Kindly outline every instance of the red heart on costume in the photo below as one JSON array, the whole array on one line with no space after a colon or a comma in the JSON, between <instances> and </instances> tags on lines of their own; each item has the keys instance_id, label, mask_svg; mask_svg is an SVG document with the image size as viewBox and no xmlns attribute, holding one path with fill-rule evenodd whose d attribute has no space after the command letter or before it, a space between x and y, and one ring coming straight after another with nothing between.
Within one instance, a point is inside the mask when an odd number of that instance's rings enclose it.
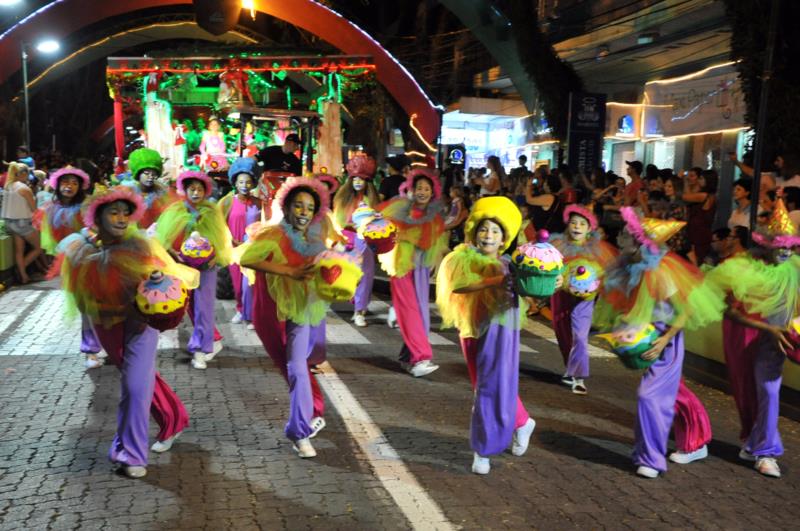
<instances>
[{"instance_id":1,"label":"red heart on costume","mask_svg":"<svg viewBox=\"0 0 800 531\"><path fill-rule=\"evenodd\" d=\"M328 267L324 266L320 268L320 275L325 282L332 285L339 277L342 272L342 268L338 265L334 265L336 266Z\"/></svg>"}]
</instances>

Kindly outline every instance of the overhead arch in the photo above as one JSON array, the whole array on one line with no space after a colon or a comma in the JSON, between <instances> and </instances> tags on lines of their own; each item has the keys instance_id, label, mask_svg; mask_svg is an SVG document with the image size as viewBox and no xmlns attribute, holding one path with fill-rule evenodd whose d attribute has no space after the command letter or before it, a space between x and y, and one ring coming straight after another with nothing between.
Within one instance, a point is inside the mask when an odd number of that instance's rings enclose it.
<instances>
[{"instance_id":1,"label":"overhead arch","mask_svg":"<svg viewBox=\"0 0 800 531\"><path fill-rule=\"evenodd\" d=\"M440 121L437 109L410 73L386 50L363 30L334 11L312 0L293 0L289 2L276 2L268 0L254 0L255 9L312 33L347 54L372 56L376 68L376 77L409 116L415 116L415 125L423 139L434 143L439 133ZM47 28L47 36L62 39L83 28L111 17L123 15L144 9L192 4L191 0L56 0L29 15L0 35L0 84L21 67L19 48L21 42L31 42L46 35L42 29Z\"/></svg>"}]
</instances>

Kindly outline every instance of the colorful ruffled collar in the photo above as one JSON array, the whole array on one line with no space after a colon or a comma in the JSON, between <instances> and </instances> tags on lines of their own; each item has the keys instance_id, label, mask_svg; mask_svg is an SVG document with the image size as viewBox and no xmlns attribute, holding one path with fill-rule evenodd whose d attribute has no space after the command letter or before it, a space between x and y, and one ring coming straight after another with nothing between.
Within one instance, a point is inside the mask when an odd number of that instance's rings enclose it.
<instances>
[{"instance_id":1,"label":"colorful ruffled collar","mask_svg":"<svg viewBox=\"0 0 800 531\"><path fill-rule=\"evenodd\" d=\"M605 287L609 290L619 290L623 292L628 296L640 285L644 274L657 268L661 261L668 251L661 249L657 252L653 253L647 245L642 245L640 248L642 259L636 262L631 261L629 256L621 256L616 264L608 273L605 280Z\"/></svg>"},{"instance_id":2,"label":"colorful ruffled collar","mask_svg":"<svg viewBox=\"0 0 800 531\"><path fill-rule=\"evenodd\" d=\"M322 227L321 223L312 223L308 229L304 239L303 233L297 230L289 223L284 218L279 222L279 226L289 240L293 250L299 254L307 258L315 257L315 256L327 249L322 238Z\"/></svg>"},{"instance_id":3,"label":"colorful ruffled collar","mask_svg":"<svg viewBox=\"0 0 800 531\"><path fill-rule=\"evenodd\" d=\"M421 225L431 222L442 211L442 204L439 199L433 200L428 204L423 215L419 217L412 217L411 214L414 209L414 201L407 199L403 199L404 203L398 212L397 219L401 222L408 225Z\"/></svg>"}]
</instances>

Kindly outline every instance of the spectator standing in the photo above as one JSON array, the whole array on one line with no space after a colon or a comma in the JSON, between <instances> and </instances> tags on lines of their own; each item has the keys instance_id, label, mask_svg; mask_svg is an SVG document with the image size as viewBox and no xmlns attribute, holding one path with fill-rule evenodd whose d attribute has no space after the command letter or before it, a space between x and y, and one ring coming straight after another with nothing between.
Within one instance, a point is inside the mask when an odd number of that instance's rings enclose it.
<instances>
[{"instance_id":1,"label":"spectator standing","mask_svg":"<svg viewBox=\"0 0 800 531\"><path fill-rule=\"evenodd\" d=\"M479 194L481 197L498 195L501 191L502 185L506 179L506 175L499 158L496 156L489 156L487 160L487 165L488 175L478 182L481 186Z\"/></svg>"},{"instance_id":2,"label":"spectator standing","mask_svg":"<svg viewBox=\"0 0 800 531\"><path fill-rule=\"evenodd\" d=\"M712 237L712 228L716 211L716 194L718 186L718 173L713 170L702 170L693 167L692 172L698 172L700 176L697 183L699 191L691 192L691 184L688 178L685 184L683 199L688 205L688 214L687 233L689 241L692 246L692 253L695 264L703 263L704 258L710 251L710 245Z\"/></svg>"},{"instance_id":3,"label":"spectator standing","mask_svg":"<svg viewBox=\"0 0 800 531\"><path fill-rule=\"evenodd\" d=\"M402 154L387 158L387 163L389 167L389 175L381 181L379 189L380 201L386 201L399 195L399 188L405 182L407 173L410 169L410 161L406 155Z\"/></svg>"},{"instance_id":4,"label":"spectator standing","mask_svg":"<svg viewBox=\"0 0 800 531\"><path fill-rule=\"evenodd\" d=\"M673 177L664 182L664 194L667 202L665 215L665 219L683 221L687 221L687 209L686 204L679 195L679 191L682 185L677 177ZM686 258L690 250L690 245L687 236L686 226L684 227L667 241L667 246L674 252Z\"/></svg>"},{"instance_id":5,"label":"spectator standing","mask_svg":"<svg viewBox=\"0 0 800 531\"><path fill-rule=\"evenodd\" d=\"M751 208L751 200L752 180L748 178L743 178L738 180L734 183L733 190L733 198L736 205L728 220L727 225L731 229L736 226L749 226L750 222Z\"/></svg>"},{"instance_id":6,"label":"spectator standing","mask_svg":"<svg viewBox=\"0 0 800 531\"><path fill-rule=\"evenodd\" d=\"M626 161L627 167L627 174L630 179L630 181L625 188L624 193L624 206L638 206L639 198L639 193L642 191L644 184L642 177L643 166L641 162L637 160L633 161Z\"/></svg>"},{"instance_id":7,"label":"spectator standing","mask_svg":"<svg viewBox=\"0 0 800 531\"><path fill-rule=\"evenodd\" d=\"M27 284L30 280L27 271L28 266L36 260L42 252L39 233L34 228L32 224L32 218L36 208L36 202L32 191L28 185L29 167L23 163L11 162L9 167L0 210L0 215L5 223L5 229L14 238L15 260L18 276L22 284ZM26 244L30 246L30 250L26 254Z\"/></svg>"},{"instance_id":8,"label":"spectator standing","mask_svg":"<svg viewBox=\"0 0 800 531\"><path fill-rule=\"evenodd\" d=\"M509 175L509 178L512 190L517 190L520 184L526 181L531 173L526 165L528 160L526 155L523 154L518 157L519 166L512 169Z\"/></svg>"}]
</instances>

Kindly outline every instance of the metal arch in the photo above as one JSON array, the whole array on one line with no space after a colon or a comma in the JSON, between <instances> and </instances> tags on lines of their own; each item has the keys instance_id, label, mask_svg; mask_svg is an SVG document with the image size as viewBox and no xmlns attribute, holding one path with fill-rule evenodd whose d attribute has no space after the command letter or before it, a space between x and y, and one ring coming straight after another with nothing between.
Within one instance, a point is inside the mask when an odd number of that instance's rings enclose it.
<instances>
[{"instance_id":1,"label":"metal arch","mask_svg":"<svg viewBox=\"0 0 800 531\"><path fill-rule=\"evenodd\" d=\"M486 48L515 86L523 101L529 113L537 113L538 101L538 92L534 84L530 79L522 64L511 30L511 23L507 17L499 11L491 6L491 2L486 0L439 0L443 5L461 20L465 27L471 31ZM497 37L505 31L508 38L502 39Z\"/></svg>"}]
</instances>

